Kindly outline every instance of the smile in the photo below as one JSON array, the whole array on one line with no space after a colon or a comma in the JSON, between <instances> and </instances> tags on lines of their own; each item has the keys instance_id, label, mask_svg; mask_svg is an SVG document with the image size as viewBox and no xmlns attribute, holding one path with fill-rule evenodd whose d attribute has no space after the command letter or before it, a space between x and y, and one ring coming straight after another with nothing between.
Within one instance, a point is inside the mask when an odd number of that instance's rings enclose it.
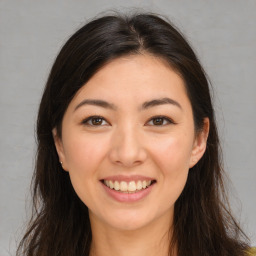
<instances>
[{"instance_id":1,"label":"smile","mask_svg":"<svg viewBox=\"0 0 256 256\"><path fill-rule=\"evenodd\" d=\"M135 193L137 192L145 189L152 185L152 184L156 182L155 180L146 180L130 181L128 182L124 181L120 181L114 180L116 181L110 180L103 180L104 185L113 190L125 193Z\"/></svg>"}]
</instances>

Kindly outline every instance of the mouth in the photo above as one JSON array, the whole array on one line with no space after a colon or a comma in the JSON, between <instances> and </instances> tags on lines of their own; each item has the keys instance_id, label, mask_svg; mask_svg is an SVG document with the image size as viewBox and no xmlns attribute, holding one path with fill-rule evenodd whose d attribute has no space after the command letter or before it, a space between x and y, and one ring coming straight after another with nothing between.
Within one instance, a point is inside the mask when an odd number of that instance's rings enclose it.
<instances>
[{"instance_id":1,"label":"mouth","mask_svg":"<svg viewBox=\"0 0 256 256\"><path fill-rule=\"evenodd\" d=\"M107 180L101 180L102 184L104 184L104 185L112 190L117 191L121 193L131 194L132 193L137 193L137 192L145 190L151 186L156 183L156 180L140 180L134 181L132 180L128 182L127 181Z\"/></svg>"}]
</instances>

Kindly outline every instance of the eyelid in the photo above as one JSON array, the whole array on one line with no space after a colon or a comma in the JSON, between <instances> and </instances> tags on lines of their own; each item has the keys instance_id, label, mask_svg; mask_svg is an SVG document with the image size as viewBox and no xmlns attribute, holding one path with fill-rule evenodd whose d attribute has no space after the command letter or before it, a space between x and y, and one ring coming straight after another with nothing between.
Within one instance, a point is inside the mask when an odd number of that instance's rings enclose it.
<instances>
[{"instance_id":1,"label":"eyelid","mask_svg":"<svg viewBox=\"0 0 256 256\"><path fill-rule=\"evenodd\" d=\"M158 119L162 119L168 122L168 124L156 125L153 124L149 126L164 126L172 124L176 124L172 119L166 116L161 115L157 115L152 117L145 123L147 124L155 119L160 118ZM106 126L101 124L99 125L88 124L88 121L90 121L94 118L98 118L103 120L104 121L109 124L109 123L104 117L97 115L92 115L94 116L90 116L82 120L81 124L84 125L93 127L102 126Z\"/></svg>"},{"instance_id":2,"label":"eyelid","mask_svg":"<svg viewBox=\"0 0 256 256\"><path fill-rule=\"evenodd\" d=\"M161 115L157 115L152 117L146 122L147 125L150 121L154 121L153 120L158 118L166 120L168 123L169 124L157 125L150 125L153 126L164 126L172 124L176 124L172 119L166 116Z\"/></svg>"},{"instance_id":3,"label":"eyelid","mask_svg":"<svg viewBox=\"0 0 256 256\"><path fill-rule=\"evenodd\" d=\"M88 121L90 121L95 118L97 118L101 119L109 124L109 123L104 117L97 115L92 115L94 116L90 116L82 120L81 124L84 125L94 127L100 126L98 127L102 126L106 126L104 125L98 125L88 124Z\"/></svg>"}]
</instances>

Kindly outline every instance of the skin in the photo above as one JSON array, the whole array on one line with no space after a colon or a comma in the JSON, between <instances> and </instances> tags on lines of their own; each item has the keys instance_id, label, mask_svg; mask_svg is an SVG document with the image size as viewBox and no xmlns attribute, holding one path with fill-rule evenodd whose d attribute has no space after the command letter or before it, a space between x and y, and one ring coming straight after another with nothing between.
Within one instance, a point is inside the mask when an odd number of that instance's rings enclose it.
<instances>
[{"instance_id":1,"label":"skin","mask_svg":"<svg viewBox=\"0 0 256 256\"><path fill-rule=\"evenodd\" d=\"M91 255L122 255L168 255L169 238L168 233L172 224L174 205L185 185L189 169L197 163L204 153L209 129L209 121L205 118L204 127L199 134L195 132L191 104L186 93L183 79L161 59L147 55L134 55L116 59L107 64L94 75L77 93L68 107L63 119L62 128L62 135L60 139L54 128L53 134L59 158L65 170L69 172L72 184L78 196L88 206L93 236ZM119 202L115 200L106 193L100 180L105 177L115 175L142 175L154 178L156 182L147 196L136 202ZM141 109L142 103L157 99L162 99L167 97L177 102L180 106L168 103ZM114 105L116 109L110 109L96 105L80 104L86 99L100 99ZM83 120L95 115L103 117L95 124L90 119L87 123ZM160 119L156 122L155 116L165 116L171 120Z\"/></svg>"}]
</instances>

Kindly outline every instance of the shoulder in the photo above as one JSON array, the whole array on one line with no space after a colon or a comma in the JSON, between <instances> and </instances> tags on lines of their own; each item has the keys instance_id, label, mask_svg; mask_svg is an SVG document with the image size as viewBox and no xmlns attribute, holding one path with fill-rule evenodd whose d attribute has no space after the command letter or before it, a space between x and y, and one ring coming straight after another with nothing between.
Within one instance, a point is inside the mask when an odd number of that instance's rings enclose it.
<instances>
[{"instance_id":1,"label":"shoulder","mask_svg":"<svg viewBox=\"0 0 256 256\"><path fill-rule=\"evenodd\" d=\"M247 252L247 255L250 256L256 256L256 247L254 247L250 248Z\"/></svg>"}]
</instances>

